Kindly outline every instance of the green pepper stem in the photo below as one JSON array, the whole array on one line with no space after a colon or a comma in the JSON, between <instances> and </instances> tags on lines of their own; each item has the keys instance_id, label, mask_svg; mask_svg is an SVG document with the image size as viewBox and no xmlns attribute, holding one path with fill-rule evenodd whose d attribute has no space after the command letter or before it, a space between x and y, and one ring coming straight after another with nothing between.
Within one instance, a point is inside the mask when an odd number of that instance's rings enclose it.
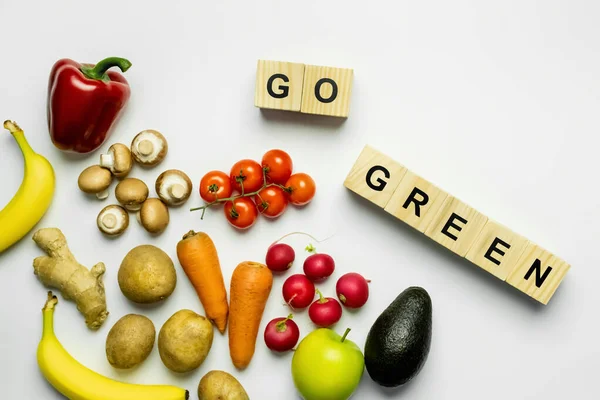
<instances>
[{"instance_id":1,"label":"green pepper stem","mask_svg":"<svg viewBox=\"0 0 600 400\"><path fill-rule=\"evenodd\" d=\"M109 79L106 73L110 68L114 67L118 67L122 72L126 72L132 65L130 61L126 59L118 57L110 57L100 61L93 67L82 67L81 72L87 77L91 79L99 80L103 80L105 81Z\"/></svg>"}]
</instances>

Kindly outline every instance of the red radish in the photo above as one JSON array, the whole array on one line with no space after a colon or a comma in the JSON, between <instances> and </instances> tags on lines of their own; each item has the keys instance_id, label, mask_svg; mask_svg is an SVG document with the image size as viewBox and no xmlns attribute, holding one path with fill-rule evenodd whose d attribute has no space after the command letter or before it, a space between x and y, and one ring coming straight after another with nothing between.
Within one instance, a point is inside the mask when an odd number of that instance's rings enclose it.
<instances>
[{"instance_id":1,"label":"red radish","mask_svg":"<svg viewBox=\"0 0 600 400\"><path fill-rule=\"evenodd\" d=\"M319 299L312 303L308 310L309 316L312 322L321 327L328 327L339 321L342 315L342 308L340 304L336 299L329 297L323 297L322 293L317 289L316 291L319 296Z\"/></svg>"},{"instance_id":2,"label":"red radish","mask_svg":"<svg viewBox=\"0 0 600 400\"><path fill-rule=\"evenodd\" d=\"M363 276L357 273L347 273L339 278L336 285L336 290L337 296L344 305L349 308L360 308L367 302L369 295L369 288L368 284L370 281L366 280Z\"/></svg>"},{"instance_id":3,"label":"red radish","mask_svg":"<svg viewBox=\"0 0 600 400\"><path fill-rule=\"evenodd\" d=\"M279 352L290 351L298 342L300 333L297 324L292 320L293 315L289 314L287 318L276 318L270 321L265 328L264 337L265 343L269 349Z\"/></svg>"},{"instance_id":4,"label":"red radish","mask_svg":"<svg viewBox=\"0 0 600 400\"><path fill-rule=\"evenodd\" d=\"M332 257L326 254L320 253L316 253L318 254L313 254L307 257L303 265L303 269L305 274L311 281L316 282L321 281L330 276L334 272L335 268L335 263Z\"/></svg>"},{"instance_id":5,"label":"red radish","mask_svg":"<svg viewBox=\"0 0 600 400\"><path fill-rule=\"evenodd\" d=\"M299 274L294 274L287 278L282 287L282 291L283 297L287 304L296 309L300 309L308 307L314 299L315 293L315 286L305 275Z\"/></svg>"},{"instance_id":6,"label":"red radish","mask_svg":"<svg viewBox=\"0 0 600 400\"><path fill-rule=\"evenodd\" d=\"M295 253L292 247L286 244L281 243L277 243L269 247L266 256L266 264L268 268L272 271L285 271L291 267L295 259Z\"/></svg>"}]
</instances>

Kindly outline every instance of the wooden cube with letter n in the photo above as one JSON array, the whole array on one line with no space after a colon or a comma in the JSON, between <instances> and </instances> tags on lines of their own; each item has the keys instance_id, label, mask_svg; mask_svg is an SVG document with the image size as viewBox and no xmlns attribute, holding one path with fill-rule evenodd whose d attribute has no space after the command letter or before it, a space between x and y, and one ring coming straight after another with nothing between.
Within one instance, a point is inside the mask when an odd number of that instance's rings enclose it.
<instances>
[{"instance_id":1,"label":"wooden cube with letter n","mask_svg":"<svg viewBox=\"0 0 600 400\"><path fill-rule=\"evenodd\" d=\"M570 267L568 263L537 245L530 242L527 246L517 262L515 267L508 277L507 282L513 286L544 304L548 303Z\"/></svg>"},{"instance_id":2,"label":"wooden cube with letter n","mask_svg":"<svg viewBox=\"0 0 600 400\"><path fill-rule=\"evenodd\" d=\"M344 182L344 186L362 197L367 199L382 208L386 206L392 195L407 171L405 167L380 152L369 146L365 146L359 156L346 178Z\"/></svg>"},{"instance_id":3,"label":"wooden cube with letter n","mask_svg":"<svg viewBox=\"0 0 600 400\"><path fill-rule=\"evenodd\" d=\"M275 61L259 60L257 68L255 95L255 106L261 108L284 110L299 112L301 108L303 84L305 64Z\"/></svg>"},{"instance_id":4,"label":"wooden cube with letter n","mask_svg":"<svg viewBox=\"0 0 600 400\"><path fill-rule=\"evenodd\" d=\"M303 90L301 112L304 113L340 117L348 117L349 113L353 79L353 69L327 67L321 66L307 65L305 69L303 86Z\"/></svg>"}]
</instances>

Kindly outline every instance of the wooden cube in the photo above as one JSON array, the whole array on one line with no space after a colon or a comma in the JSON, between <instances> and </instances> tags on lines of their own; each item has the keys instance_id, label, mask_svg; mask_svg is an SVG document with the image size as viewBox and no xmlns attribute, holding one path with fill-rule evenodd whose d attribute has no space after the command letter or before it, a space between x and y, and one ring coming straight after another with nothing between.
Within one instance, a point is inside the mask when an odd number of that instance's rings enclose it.
<instances>
[{"instance_id":1,"label":"wooden cube","mask_svg":"<svg viewBox=\"0 0 600 400\"><path fill-rule=\"evenodd\" d=\"M304 74L303 90L301 112L304 113L340 117L348 117L349 113L353 79L353 69L335 68L322 66L306 65Z\"/></svg>"},{"instance_id":2,"label":"wooden cube","mask_svg":"<svg viewBox=\"0 0 600 400\"><path fill-rule=\"evenodd\" d=\"M429 237L462 257L464 257L486 223L488 218L457 198L449 195L446 199L432 222L424 233Z\"/></svg>"},{"instance_id":3,"label":"wooden cube","mask_svg":"<svg viewBox=\"0 0 600 400\"><path fill-rule=\"evenodd\" d=\"M257 68L255 95L255 106L261 108L294 111L299 112L301 108L303 84L305 64L275 61L259 60Z\"/></svg>"},{"instance_id":4,"label":"wooden cube","mask_svg":"<svg viewBox=\"0 0 600 400\"><path fill-rule=\"evenodd\" d=\"M516 266L519 258L525 249L529 241L525 238L496 222L489 219L467 254L465 258L504 281L508 275Z\"/></svg>"},{"instance_id":5,"label":"wooden cube","mask_svg":"<svg viewBox=\"0 0 600 400\"><path fill-rule=\"evenodd\" d=\"M518 261L515 268L510 273L508 277L507 282L521 291L527 294L543 304L547 304L570 268L569 264L536 244L529 242Z\"/></svg>"},{"instance_id":6,"label":"wooden cube","mask_svg":"<svg viewBox=\"0 0 600 400\"><path fill-rule=\"evenodd\" d=\"M407 171L405 167L371 147L367 145L363 149L351 170L344 181L344 186L382 208L386 206L392 195Z\"/></svg>"},{"instance_id":7,"label":"wooden cube","mask_svg":"<svg viewBox=\"0 0 600 400\"><path fill-rule=\"evenodd\" d=\"M424 233L427 228L437 214L448 194L428 181L408 170L385 207L386 211L421 232Z\"/></svg>"}]
</instances>

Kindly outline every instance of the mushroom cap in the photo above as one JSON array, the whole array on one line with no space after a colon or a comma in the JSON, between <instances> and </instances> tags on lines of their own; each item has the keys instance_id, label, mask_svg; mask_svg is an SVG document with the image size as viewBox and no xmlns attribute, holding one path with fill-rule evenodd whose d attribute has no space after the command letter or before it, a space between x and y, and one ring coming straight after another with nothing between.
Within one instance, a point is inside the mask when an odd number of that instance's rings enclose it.
<instances>
[{"instance_id":1,"label":"mushroom cap","mask_svg":"<svg viewBox=\"0 0 600 400\"><path fill-rule=\"evenodd\" d=\"M149 232L156 234L164 231L170 221L168 208L159 198L148 198L142 205L139 216L141 225Z\"/></svg>"},{"instance_id":2,"label":"mushroom cap","mask_svg":"<svg viewBox=\"0 0 600 400\"><path fill-rule=\"evenodd\" d=\"M150 167L159 164L165 157L168 151L168 144L164 136L156 130L149 129L140 132L133 138L131 145L131 151L135 161L144 166Z\"/></svg>"},{"instance_id":3,"label":"mushroom cap","mask_svg":"<svg viewBox=\"0 0 600 400\"><path fill-rule=\"evenodd\" d=\"M115 191L115 195L120 204L124 206L127 210L136 211L140 209L142 203L147 199L149 192L147 185L142 181L136 178L126 178L117 185Z\"/></svg>"},{"instance_id":4,"label":"mushroom cap","mask_svg":"<svg viewBox=\"0 0 600 400\"><path fill-rule=\"evenodd\" d=\"M189 177L182 171L174 169L170 169L160 174L155 183L155 189L158 196L164 203L170 206L177 206L186 202L191 194L193 185Z\"/></svg>"},{"instance_id":5,"label":"mushroom cap","mask_svg":"<svg viewBox=\"0 0 600 400\"><path fill-rule=\"evenodd\" d=\"M94 165L87 168L80 173L78 180L78 185L81 191L91 194L99 193L107 189L110 185L112 181L112 176L109 170L103 168L98 165Z\"/></svg>"},{"instance_id":6,"label":"mushroom cap","mask_svg":"<svg viewBox=\"0 0 600 400\"><path fill-rule=\"evenodd\" d=\"M100 164L104 167L109 169L115 177L124 178L131 171L133 164L133 158L129 147L121 143L116 143L111 145L106 155L102 154Z\"/></svg>"},{"instance_id":7,"label":"mushroom cap","mask_svg":"<svg viewBox=\"0 0 600 400\"><path fill-rule=\"evenodd\" d=\"M97 219L97 225L100 231L110 236L116 236L121 234L126 230L129 225L129 216L126 210L122 207L118 205L108 205L99 212Z\"/></svg>"}]
</instances>

